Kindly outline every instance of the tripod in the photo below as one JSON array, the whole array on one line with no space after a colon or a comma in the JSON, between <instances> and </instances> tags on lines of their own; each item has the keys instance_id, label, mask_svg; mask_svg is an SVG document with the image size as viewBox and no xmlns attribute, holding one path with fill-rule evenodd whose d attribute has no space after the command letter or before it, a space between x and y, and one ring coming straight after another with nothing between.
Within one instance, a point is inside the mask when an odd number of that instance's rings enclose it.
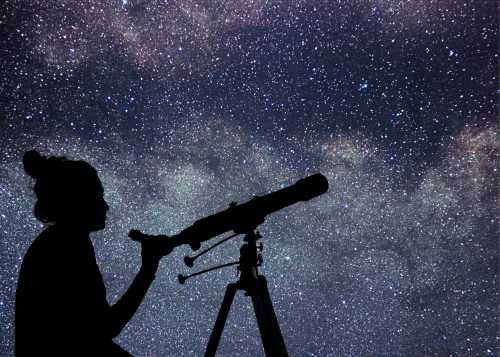
<instances>
[{"instance_id":1,"label":"tripod","mask_svg":"<svg viewBox=\"0 0 500 357\"><path fill-rule=\"evenodd\" d=\"M258 274L258 268L262 263L262 256L257 251L262 251L263 247L262 242L258 247L256 241L261 238L261 234L255 231L256 224L235 229L236 233L222 240L193 257L185 256L184 261L188 267L192 267L194 260L221 244L241 233L245 233L244 243L240 249L240 257L238 261L219 265L187 276L179 275L178 280L182 285L189 278L232 265L238 265L240 276L238 281L227 285L223 301L221 306L205 352L205 357L214 357L233 301L237 290L245 290L245 295L251 297L266 357L288 357L287 351L272 304L265 277Z\"/></svg>"},{"instance_id":2,"label":"tripod","mask_svg":"<svg viewBox=\"0 0 500 357\"><path fill-rule=\"evenodd\" d=\"M277 356L281 357L288 356L285 345L275 313L272 304L267 285L267 279L262 275L258 275L257 267L261 265L262 259L261 255L256 253L258 248L262 251L262 245L257 247L256 242L261 236L252 231L245 236L246 243L240 248L240 257L238 269L241 273L239 280L235 283L228 284L226 289L224 298L205 352L205 357L214 357L225 325L230 308L237 290L241 290L245 291L246 295L251 297L266 356Z\"/></svg>"}]
</instances>

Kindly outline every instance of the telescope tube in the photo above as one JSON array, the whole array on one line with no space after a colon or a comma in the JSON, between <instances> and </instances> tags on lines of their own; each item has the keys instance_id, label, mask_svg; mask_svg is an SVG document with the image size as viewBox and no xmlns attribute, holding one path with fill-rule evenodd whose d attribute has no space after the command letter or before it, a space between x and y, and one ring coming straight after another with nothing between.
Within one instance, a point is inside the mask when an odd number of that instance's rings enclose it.
<instances>
[{"instance_id":1,"label":"telescope tube","mask_svg":"<svg viewBox=\"0 0 500 357\"><path fill-rule=\"evenodd\" d=\"M246 233L256 228L259 224L263 223L266 216L295 203L302 201L307 201L324 193L328 190L328 181L324 175L318 173L299 180L295 184L273 192L263 196L257 196L242 204L231 203L229 208L225 210L199 220L176 235L170 237L166 237L166 241L175 246L183 244L190 244L194 250L198 249L201 242L208 240L231 230L237 233ZM134 240L140 241L148 236L136 230L132 230L128 235Z\"/></svg>"}]
</instances>

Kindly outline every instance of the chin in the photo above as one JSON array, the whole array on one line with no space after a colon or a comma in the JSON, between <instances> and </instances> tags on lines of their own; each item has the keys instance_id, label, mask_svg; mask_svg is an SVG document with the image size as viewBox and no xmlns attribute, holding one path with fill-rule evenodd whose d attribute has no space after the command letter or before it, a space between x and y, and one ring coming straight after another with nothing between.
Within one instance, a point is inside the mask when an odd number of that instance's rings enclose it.
<instances>
[{"instance_id":1,"label":"chin","mask_svg":"<svg viewBox=\"0 0 500 357\"><path fill-rule=\"evenodd\" d=\"M99 231L104 229L105 227L105 221L103 220L104 221L97 222L91 226L91 231Z\"/></svg>"},{"instance_id":2,"label":"chin","mask_svg":"<svg viewBox=\"0 0 500 357\"><path fill-rule=\"evenodd\" d=\"M105 228L105 224L103 222L103 224L96 227L95 230L95 231L99 231L104 229Z\"/></svg>"}]
</instances>

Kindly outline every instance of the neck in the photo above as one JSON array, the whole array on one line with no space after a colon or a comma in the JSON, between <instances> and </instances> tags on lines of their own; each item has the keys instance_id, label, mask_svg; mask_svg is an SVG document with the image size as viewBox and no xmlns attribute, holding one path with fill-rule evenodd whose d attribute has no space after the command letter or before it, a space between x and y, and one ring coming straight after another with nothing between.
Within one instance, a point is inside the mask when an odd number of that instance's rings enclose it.
<instances>
[{"instance_id":1,"label":"neck","mask_svg":"<svg viewBox=\"0 0 500 357\"><path fill-rule=\"evenodd\" d=\"M89 235L90 231L90 230L78 222L66 221L59 221L54 224L55 227L66 230L69 230L73 232L79 232L83 234L84 235Z\"/></svg>"}]
</instances>

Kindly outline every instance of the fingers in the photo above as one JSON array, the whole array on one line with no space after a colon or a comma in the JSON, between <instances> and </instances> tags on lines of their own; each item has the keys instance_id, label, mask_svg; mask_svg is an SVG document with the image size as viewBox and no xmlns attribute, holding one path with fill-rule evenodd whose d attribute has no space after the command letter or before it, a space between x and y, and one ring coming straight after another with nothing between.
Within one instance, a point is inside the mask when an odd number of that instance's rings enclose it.
<instances>
[{"instance_id":1,"label":"fingers","mask_svg":"<svg viewBox=\"0 0 500 357\"><path fill-rule=\"evenodd\" d=\"M128 235L131 239L140 243L141 243L142 250L141 254L147 259L159 259L162 257L171 253L176 246L170 241L168 236L162 235L149 235L145 234L138 230L132 228Z\"/></svg>"},{"instance_id":2,"label":"fingers","mask_svg":"<svg viewBox=\"0 0 500 357\"><path fill-rule=\"evenodd\" d=\"M164 235L150 235L142 233L141 231L136 229L132 229L131 231L130 229L128 236L133 240L139 242L154 241L158 240L160 241L166 239L170 238L169 237Z\"/></svg>"},{"instance_id":3,"label":"fingers","mask_svg":"<svg viewBox=\"0 0 500 357\"><path fill-rule=\"evenodd\" d=\"M146 237L147 239L147 235L144 234L140 231L136 229L132 229L131 231L130 229L128 236L133 240L138 242L142 242Z\"/></svg>"}]
</instances>

